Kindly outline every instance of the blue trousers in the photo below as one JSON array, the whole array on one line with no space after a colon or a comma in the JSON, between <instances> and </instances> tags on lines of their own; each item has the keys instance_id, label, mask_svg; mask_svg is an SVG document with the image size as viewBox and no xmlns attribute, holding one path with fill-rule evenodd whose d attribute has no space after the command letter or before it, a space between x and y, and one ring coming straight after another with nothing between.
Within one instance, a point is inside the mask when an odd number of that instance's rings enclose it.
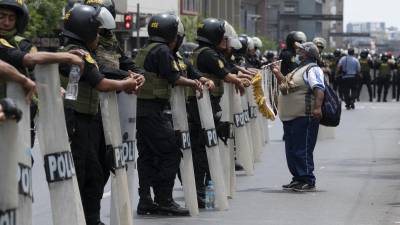
<instances>
[{"instance_id":1,"label":"blue trousers","mask_svg":"<svg viewBox=\"0 0 400 225\"><path fill-rule=\"evenodd\" d=\"M319 126L319 121L312 117L301 117L288 121L283 121L284 129L285 141L285 145L286 155L288 167L293 177L292 180L295 181L300 181L311 185L315 185L316 178L313 173L314 169L314 163L313 154L317 138Z\"/></svg>"}]
</instances>

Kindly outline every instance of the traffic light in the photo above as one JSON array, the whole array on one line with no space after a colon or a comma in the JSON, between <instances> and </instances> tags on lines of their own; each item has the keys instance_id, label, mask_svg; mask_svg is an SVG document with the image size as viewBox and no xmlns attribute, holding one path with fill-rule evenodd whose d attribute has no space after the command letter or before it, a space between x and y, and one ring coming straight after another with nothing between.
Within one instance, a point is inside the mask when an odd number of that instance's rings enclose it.
<instances>
[{"instance_id":1,"label":"traffic light","mask_svg":"<svg viewBox=\"0 0 400 225\"><path fill-rule=\"evenodd\" d=\"M125 14L124 17L124 29L127 30L131 30L134 28L133 24L134 26L133 21L133 14Z\"/></svg>"}]
</instances>

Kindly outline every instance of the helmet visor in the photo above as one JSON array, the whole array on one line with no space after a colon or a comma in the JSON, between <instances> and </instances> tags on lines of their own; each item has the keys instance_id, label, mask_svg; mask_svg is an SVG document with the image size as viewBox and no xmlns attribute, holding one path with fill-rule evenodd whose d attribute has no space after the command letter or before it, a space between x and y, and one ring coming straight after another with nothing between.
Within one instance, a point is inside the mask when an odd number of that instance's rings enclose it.
<instances>
[{"instance_id":1,"label":"helmet visor","mask_svg":"<svg viewBox=\"0 0 400 225\"><path fill-rule=\"evenodd\" d=\"M110 12L105 7L101 7L97 17L96 19L101 23L101 26L98 28L110 29L114 29L116 28L116 24L114 18Z\"/></svg>"},{"instance_id":2,"label":"helmet visor","mask_svg":"<svg viewBox=\"0 0 400 225\"><path fill-rule=\"evenodd\" d=\"M229 44L233 49L238 50L242 48L242 45L238 38L237 37L235 38L229 38Z\"/></svg>"}]
</instances>

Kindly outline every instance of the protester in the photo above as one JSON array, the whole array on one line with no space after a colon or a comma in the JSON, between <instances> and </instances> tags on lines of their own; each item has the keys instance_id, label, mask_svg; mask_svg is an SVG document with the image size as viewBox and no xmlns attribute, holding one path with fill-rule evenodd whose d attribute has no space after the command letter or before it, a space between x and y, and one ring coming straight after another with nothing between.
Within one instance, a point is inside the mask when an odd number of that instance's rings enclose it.
<instances>
[{"instance_id":1,"label":"protester","mask_svg":"<svg viewBox=\"0 0 400 225\"><path fill-rule=\"evenodd\" d=\"M321 107L324 96L324 90L325 86L323 73L316 63L319 56L318 48L312 42L308 42L299 45L301 62L299 66L291 72L285 76L281 72L276 64L272 65L272 70L278 82L281 93L278 100L279 115L284 125L286 157L289 169L293 177L291 182L286 185L282 185L283 189L288 189L303 192L315 190L316 179L314 173L314 163L313 154L317 138L319 126L319 121L322 116Z\"/></svg>"}]
</instances>

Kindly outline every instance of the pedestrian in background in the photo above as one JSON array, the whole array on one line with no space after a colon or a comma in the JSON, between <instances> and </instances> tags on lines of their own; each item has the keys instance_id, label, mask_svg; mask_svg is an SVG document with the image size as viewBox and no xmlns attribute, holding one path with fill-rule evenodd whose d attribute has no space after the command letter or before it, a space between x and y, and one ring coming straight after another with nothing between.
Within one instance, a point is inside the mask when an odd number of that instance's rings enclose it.
<instances>
[{"instance_id":1,"label":"pedestrian in background","mask_svg":"<svg viewBox=\"0 0 400 225\"><path fill-rule=\"evenodd\" d=\"M272 70L277 79L281 93L278 100L278 114L283 123L285 136L285 144L287 163L290 171L293 177L290 183L281 187L286 190L291 190L303 192L310 191L315 191L315 185L316 179L313 173L314 169L314 165L313 154L318 134L319 125L319 121L322 117L321 107L324 96L325 85L323 72L317 64L317 60L319 56L318 48L311 42L307 42L303 44L299 44L301 63L295 70L284 76L277 65L272 65Z\"/></svg>"},{"instance_id":2,"label":"pedestrian in background","mask_svg":"<svg viewBox=\"0 0 400 225\"><path fill-rule=\"evenodd\" d=\"M341 85L342 85L345 104L347 110L355 108L355 99L357 98L358 90L358 79L361 69L359 61L354 55L354 49L349 47L347 56L343 56L339 61L337 68L338 73L342 74L342 78Z\"/></svg>"}]
</instances>

